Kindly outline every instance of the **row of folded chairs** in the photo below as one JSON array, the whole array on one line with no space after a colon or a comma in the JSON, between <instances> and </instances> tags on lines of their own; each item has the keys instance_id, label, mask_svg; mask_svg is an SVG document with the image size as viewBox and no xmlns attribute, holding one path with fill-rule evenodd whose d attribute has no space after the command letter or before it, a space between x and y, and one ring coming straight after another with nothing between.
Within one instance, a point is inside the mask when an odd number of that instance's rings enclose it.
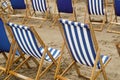
<instances>
[{"instance_id":1,"label":"row of folded chairs","mask_svg":"<svg viewBox=\"0 0 120 80\"><path fill-rule=\"evenodd\" d=\"M4 56L6 59L6 64L4 67L0 66L1 73L0 74L1 75L4 73L8 75L4 79L7 80L11 78L11 76L15 76L26 80L38 80L51 68L55 65L55 72L54 79L62 80L66 80L68 79L63 77L68 70L74 66L78 76L82 76L88 79L92 80L96 80L97 76L102 72L103 76L105 80L108 80L106 75L105 68L108 63L111 59L109 56L101 55L96 38L94 32L95 29L93 29L92 21L90 17L92 15L101 15L105 16L103 18L102 25L99 30L101 31L103 28L103 26L107 20L106 8L107 4L106 4L105 0L87 0L88 4L87 5L88 11L87 11L89 16L88 18L85 18L85 23L83 23L77 22L77 16L75 15L75 11L72 6L68 11L67 13L73 13L74 16L72 20L68 20L60 18L60 12L65 12L66 10L65 8L69 7L68 3L72 4L72 0L56 0L57 5L59 13L59 15L55 19L53 23L59 22L60 23L59 28L63 37L63 42L62 46L60 50L55 49L47 46L43 41L36 31L34 27L26 26L22 24L25 23L24 19L33 18L35 18L30 16L34 16L32 15L36 14L35 11L39 11L41 9L37 9L41 6L38 6L41 1L43 1L42 5L47 2L44 0L31 0L34 11L32 14L31 12L29 16L28 13L30 10L28 5L24 5L26 10L26 14L23 19L23 22L20 24L18 24L6 21L2 12L0 15L1 19L0 20L0 37L1 35L0 44L0 51ZM37 73L34 79L19 73L16 71L19 69L25 64L28 68L30 67L29 60L32 59L38 67ZM64 48L67 47L67 49L72 60L72 61L65 70L62 71L61 62L62 58L65 53L64 52ZM78 67L78 64L82 64L92 68L91 76L89 77L81 74ZM120 1L118 0L114 0L114 5L111 6L115 6L115 14L119 16L119 12L116 12L117 10L116 6L119 6ZM50 63L50 65L43 70L43 63L46 61ZM7 36L5 28L6 28L10 35L12 39L10 43L9 40ZM13 70L14 63L18 62L19 60L22 63L18 64ZM109 30L109 32L114 32L119 33L119 32ZM17 0L13 0L13 1L14 5L16 3L14 1L18 1ZM46 23L47 17L46 18L46 19L40 19L45 21ZM5 54L6 52L9 53L7 57ZM113 24L112 19L109 24ZM66 6L65 7L60 5L64 4ZM23 0L19 0L19 4ZM4 12L6 8L2 8ZM13 7L12 0L11 0L10 0L12 5ZM46 6L45 10L48 10ZM47 16L50 13L46 13ZM116 15L114 19L117 19ZM5 23L8 26L4 26ZM26 4L28 3L27 0L26 0ZM63 3L67 3L68 7L67 5ZM7 3L3 4L5 6L6 4ZM43 10L43 12L47 12L45 11ZM8 14L8 16L12 16L10 15ZM15 9L15 7L12 8ZM63 9L62 11L60 10Z\"/></svg>"}]
</instances>

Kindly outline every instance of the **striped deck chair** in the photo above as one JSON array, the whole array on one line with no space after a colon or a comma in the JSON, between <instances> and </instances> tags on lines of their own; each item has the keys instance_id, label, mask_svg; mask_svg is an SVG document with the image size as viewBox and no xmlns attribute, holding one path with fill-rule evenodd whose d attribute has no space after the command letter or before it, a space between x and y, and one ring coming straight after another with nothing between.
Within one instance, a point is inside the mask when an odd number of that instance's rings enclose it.
<instances>
[{"instance_id":1,"label":"striped deck chair","mask_svg":"<svg viewBox=\"0 0 120 80\"><path fill-rule=\"evenodd\" d=\"M11 34L11 32L8 28L3 25L6 23L6 22L4 18L2 16L0 19L0 37L1 35L0 42L0 53L3 54L4 58L5 56L6 61L6 65L3 67L4 66L0 66L0 70L2 70L0 73L1 76L3 73L8 71L9 70L9 66L11 66L11 64L18 63L21 59L24 60L25 60L25 58L24 54L19 54L21 53L18 53L22 51L18 49L17 50L13 50L15 46L15 44L10 44L16 42L13 40L12 39L10 43L9 40L7 36L6 31L7 31L9 32L7 33ZM16 57L14 58L16 59L14 59L11 58L15 57L11 55L12 52L13 54L13 51ZM38 65L37 61L33 58L32 59L36 64L37 65ZM30 68L29 64L27 62L26 64L27 68ZM9 59L13 59L12 60L13 62L14 63L10 63L9 60ZM12 36L9 36L9 38L12 38ZM5 28L8 29L6 30L5 31ZM6 54L7 53L8 53L10 54Z\"/></svg>"},{"instance_id":2,"label":"striped deck chair","mask_svg":"<svg viewBox=\"0 0 120 80\"><path fill-rule=\"evenodd\" d=\"M41 28L42 24L47 20L51 20L50 19L49 15L50 17L50 12L49 1L48 0L30 0L32 5L33 11L29 10L29 14L31 14L27 17L27 21L24 23L26 23L31 19L35 19L43 21L43 22L40 26ZM37 14L41 14L40 18L38 15L37 17ZM28 3L28 1L26 2ZM30 9L29 7L28 9ZM30 4L28 4L28 5L29 5Z\"/></svg>"},{"instance_id":3,"label":"striped deck chair","mask_svg":"<svg viewBox=\"0 0 120 80\"><path fill-rule=\"evenodd\" d=\"M96 80L97 77L100 72L102 72L105 79L106 80L107 80L106 74L105 72L105 68L108 63L109 62L111 58L107 56L103 55L100 54L100 51L97 44L94 33L92 29L92 27L82 23L70 21L64 19L60 19L60 22L62 25L60 28L62 35L65 40L64 40L68 50L72 58L72 62L70 62L71 64L64 70L62 74L58 75L61 76L62 76L74 65L77 72L79 76L82 76L88 79L92 80ZM92 67L92 69L91 76L89 77L81 74L77 66L77 63L88 66L88 67ZM60 58L59 61L57 68L55 77L56 77L60 67ZM98 70L97 72L95 71Z\"/></svg>"},{"instance_id":4,"label":"striped deck chair","mask_svg":"<svg viewBox=\"0 0 120 80\"><path fill-rule=\"evenodd\" d=\"M59 20L57 19L62 17L62 14L72 14L72 17L70 17L71 19L69 20L77 21L77 19L74 5L75 4L75 0L54 0L56 1L55 4L56 5L55 8L58 7L57 8L58 15L54 18L53 22L54 21L53 25ZM55 10L56 10L57 9L55 9Z\"/></svg>"},{"instance_id":5,"label":"striped deck chair","mask_svg":"<svg viewBox=\"0 0 120 80\"><path fill-rule=\"evenodd\" d=\"M39 65L38 70L36 75L35 80L39 80L43 74L45 74L46 71L48 71L48 69L52 67L53 64L57 65L56 59L57 61L57 59L60 55L60 50L55 49L50 47L48 48L44 43L38 34L33 27L30 27L30 28L26 26L22 25L14 24L9 22L8 24L12 30L13 36L14 34L14 39L16 42L18 46L17 47L23 51L27 56L28 54L28 58L27 58L13 70L14 72L9 71L8 73L10 74L5 78L8 79L12 76L10 75L13 75L26 80L33 80L32 78L25 76L19 73L17 73L16 69L17 70L32 57L38 58L39 60ZM52 63L47 67L45 68L47 69L42 70L42 67L45 59L47 61ZM38 46L37 41L40 43L40 47Z\"/></svg>"},{"instance_id":6,"label":"striped deck chair","mask_svg":"<svg viewBox=\"0 0 120 80\"><path fill-rule=\"evenodd\" d=\"M117 28L118 27L113 25L120 25L120 23L118 21L118 17L120 17L120 8L119 10L120 6L120 1L118 0L113 0L113 4L115 5L111 6L114 8L112 10L113 14L111 14L111 20L109 26L107 30L107 32L111 32L120 34L120 29L118 28ZM114 26L115 28L111 27Z\"/></svg>"},{"instance_id":7,"label":"striped deck chair","mask_svg":"<svg viewBox=\"0 0 120 80\"><path fill-rule=\"evenodd\" d=\"M100 25L93 30L95 30L102 31L106 21L107 21L107 17L106 8L106 2L105 1L107 0L87 0L87 7L85 15L85 23L87 19L86 18L87 13L88 15L89 21L93 24L102 24ZM101 21L97 20L92 20L93 17L92 16L96 17L94 16L99 17L99 15L102 19L102 21L100 20Z\"/></svg>"}]
</instances>

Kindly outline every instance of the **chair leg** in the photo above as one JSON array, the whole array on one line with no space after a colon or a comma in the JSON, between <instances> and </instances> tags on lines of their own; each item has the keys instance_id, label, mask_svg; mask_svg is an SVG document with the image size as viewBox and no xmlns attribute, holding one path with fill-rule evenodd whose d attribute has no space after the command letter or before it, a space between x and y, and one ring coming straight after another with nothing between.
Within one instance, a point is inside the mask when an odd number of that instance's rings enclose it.
<instances>
[{"instance_id":1,"label":"chair leg","mask_svg":"<svg viewBox=\"0 0 120 80\"><path fill-rule=\"evenodd\" d=\"M22 63L19 63L21 64L17 66L13 71L16 71L17 70L24 64L32 57L30 55L29 57L25 59ZM10 79L10 78L12 75L13 74L9 74L5 79L6 80ZM9 73L9 72L8 71L8 73Z\"/></svg>"},{"instance_id":2,"label":"chair leg","mask_svg":"<svg viewBox=\"0 0 120 80\"><path fill-rule=\"evenodd\" d=\"M102 75L103 73L104 80L108 80L104 67L102 70Z\"/></svg>"},{"instance_id":3,"label":"chair leg","mask_svg":"<svg viewBox=\"0 0 120 80\"><path fill-rule=\"evenodd\" d=\"M5 53L4 51L2 54L7 61L8 58Z\"/></svg>"},{"instance_id":4,"label":"chair leg","mask_svg":"<svg viewBox=\"0 0 120 80\"><path fill-rule=\"evenodd\" d=\"M116 45L117 51L120 57L120 44L118 42Z\"/></svg>"}]
</instances>

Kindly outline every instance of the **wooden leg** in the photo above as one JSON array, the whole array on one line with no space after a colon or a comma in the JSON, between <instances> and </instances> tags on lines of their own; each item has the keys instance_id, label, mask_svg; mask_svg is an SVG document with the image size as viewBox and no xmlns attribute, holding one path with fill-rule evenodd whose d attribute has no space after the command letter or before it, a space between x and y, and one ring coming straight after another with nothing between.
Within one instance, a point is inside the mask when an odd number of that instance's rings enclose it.
<instances>
[{"instance_id":1,"label":"wooden leg","mask_svg":"<svg viewBox=\"0 0 120 80\"><path fill-rule=\"evenodd\" d=\"M120 57L120 44L118 42L116 45L117 51Z\"/></svg>"}]
</instances>

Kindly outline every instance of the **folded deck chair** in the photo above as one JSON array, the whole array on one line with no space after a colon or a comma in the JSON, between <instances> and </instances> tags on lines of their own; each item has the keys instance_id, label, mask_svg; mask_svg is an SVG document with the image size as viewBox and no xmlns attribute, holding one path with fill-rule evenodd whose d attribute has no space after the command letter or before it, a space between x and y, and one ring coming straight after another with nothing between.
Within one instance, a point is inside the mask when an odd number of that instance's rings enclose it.
<instances>
[{"instance_id":1,"label":"folded deck chair","mask_svg":"<svg viewBox=\"0 0 120 80\"><path fill-rule=\"evenodd\" d=\"M106 2L107 4L106 0L87 0L87 4L85 16L85 23L87 19L86 15L88 15L88 17L89 21L93 24L99 24L98 27L97 26L94 30L102 31L106 21L107 21L107 17L106 8ZM97 19L101 18L102 18L102 22L101 20L92 20L93 16L92 18L93 15L95 19L97 16ZM99 17L100 18L98 18L98 17Z\"/></svg>"},{"instance_id":2,"label":"folded deck chair","mask_svg":"<svg viewBox=\"0 0 120 80\"><path fill-rule=\"evenodd\" d=\"M73 0L55 0L56 2L55 1L56 6L54 7L57 7L57 11L58 13L56 17L54 19L53 25L57 22L59 18L61 18L62 15L60 15L64 13L67 14L72 14L72 17L70 17L70 20L77 21L77 19L74 5L75 3L75 1ZM55 8L55 10L56 10L56 9Z\"/></svg>"},{"instance_id":3,"label":"folded deck chair","mask_svg":"<svg viewBox=\"0 0 120 80\"><path fill-rule=\"evenodd\" d=\"M119 26L120 24L118 21L118 17L120 17L120 8L119 10L120 6L120 1L118 0L114 0L113 3L115 5L111 6L113 7L112 12L114 12L114 14L111 14L111 20L109 26L107 30L109 32L118 33L119 34L120 33L120 29L118 28L117 28L116 29L112 27L117 27L118 24Z\"/></svg>"},{"instance_id":4,"label":"folded deck chair","mask_svg":"<svg viewBox=\"0 0 120 80\"><path fill-rule=\"evenodd\" d=\"M9 22L8 24L12 30L12 32L14 36L14 38L13 38L16 42L18 46L17 47L23 51L27 56L28 54L28 58L27 58L13 70L12 70L8 72L10 74L5 78L8 79L9 79L11 75L13 75L26 80L32 80L32 78L25 76L19 73L17 73L17 71L15 70L17 70L32 57L34 57L38 59L39 59L39 65L38 70L36 75L35 80L39 80L39 77L40 79L42 75L45 74L46 71L48 71L48 69L52 67L53 64L57 65L57 62L56 61L60 54L60 50L55 49L50 47L48 48L41 39L37 32L35 31L34 27L30 27L30 28L26 26L15 24ZM46 61L51 62L50 65L43 70L42 68L44 61L45 59ZM37 41L39 42L40 46L39 48Z\"/></svg>"},{"instance_id":5,"label":"folded deck chair","mask_svg":"<svg viewBox=\"0 0 120 80\"><path fill-rule=\"evenodd\" d=\"M60 26L60 29L65 42L65 44L67 47L69 53L70 53L72 60L72 62L68 62L71 64L65 69L64 70L60 75L58 75L59 77L62 76L73 66L75 67L76 71L78 74L78 76L82 76L87 78L91 80L96 80L97 76L102 72L103 76L104 76L105 80L107 80L106 74L105 72L105 68L109 61L110 61L110 57L103 55L100 54L100 51L97 44L94 33L92 29L92 27L82 23L70 21L64 19L60 19L60 24L61 22L62 26ZM80 72L77 64L80 64L85 65L89 67L93 67L92 68L91 76L89 77L86 76L81 74ZM60 61L61 57L59 60L59 62L57 68L55 77L57 77L57 74L59 70L60 66Z\"/></svg>"}]
</instances>

